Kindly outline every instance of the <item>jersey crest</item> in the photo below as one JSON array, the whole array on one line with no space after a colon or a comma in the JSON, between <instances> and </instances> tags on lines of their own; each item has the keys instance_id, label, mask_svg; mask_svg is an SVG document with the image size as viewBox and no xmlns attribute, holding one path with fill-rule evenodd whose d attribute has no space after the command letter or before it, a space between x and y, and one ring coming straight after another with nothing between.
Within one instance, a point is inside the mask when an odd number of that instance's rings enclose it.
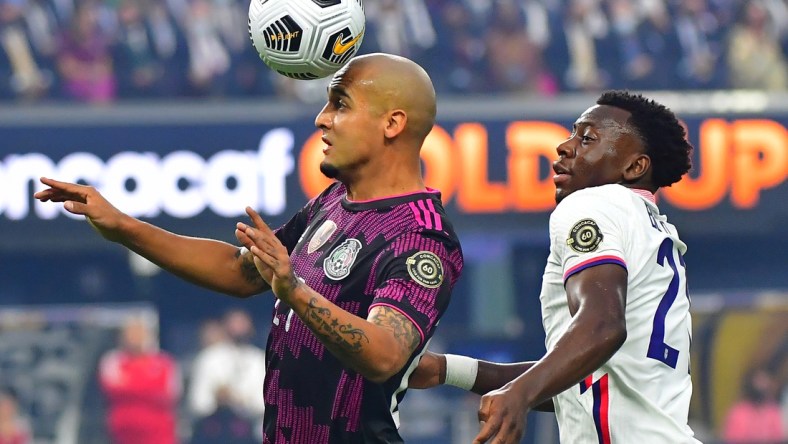
<instances>
[{"instance_id":1,"label":"jersey crest","mask_svg":"<svg viewBox=\"0 0 788 444\"><path fill-rule=\"evenodd\" d=\"M406 261L407 269L408 273L412 279L421 285L428 288L439 288L443 281L444 275L442 264L439 257L430 251L420 251L410 256Z\"/></svg>"},{"instance_id":2,"label":"jersey crest","mask_svg":"<svg viewBox=\"0 0 788 444\"><path fill-rule=\"evenodd\" d=\"M592 219L583 219L575 224L570 231L567 243L571 249L579 253L586 253L595 251L603 240L603 236L596 222Z\"/></svg>"},{"instance_id":3,"label":"jersey crest","mask_svg":"<svg viewBox=\"0 0 788 444\"><path fill-rule=\"evenodd\" d=\"M336 280L340 280L346 277L349 273L352 266L355 261L362 246L361 242L353 238L349 238L333 250L323 263L323 267L325 274L329 279Z\"/></svg>"}]
</instances>

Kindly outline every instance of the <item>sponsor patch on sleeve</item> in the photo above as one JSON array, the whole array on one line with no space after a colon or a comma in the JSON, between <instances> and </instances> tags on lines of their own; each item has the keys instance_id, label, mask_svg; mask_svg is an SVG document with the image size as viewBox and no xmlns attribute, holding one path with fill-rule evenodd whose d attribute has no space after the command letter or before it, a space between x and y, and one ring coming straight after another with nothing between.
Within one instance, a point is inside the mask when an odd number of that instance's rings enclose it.
<instances>
[{"instance_id":1,"label":"sponsor patch on sleeve","mask_svg":"<svg viewBox=\"0 0 788 444\"><path fill-rule=\"evenodd\" d=\"M437 288L442 284L444 277L443 267L439 257L430 251L419 251L409 257L406 261L407 270L412 279L421 285L428 288Z\"/></svg>"},{"instance_id":2,"label":"sponsor patch on sleeve","mask_svg":"<svg viewBox=\"0 0 788 444\"><path fill-rule=\"evenodd\" d=\"M596 222L592 219L582 219L574 225L570 231L567 243L574 251L581 253L586 253L595 251L603 240L603 236Z\"/></svg>"}]
</instances>

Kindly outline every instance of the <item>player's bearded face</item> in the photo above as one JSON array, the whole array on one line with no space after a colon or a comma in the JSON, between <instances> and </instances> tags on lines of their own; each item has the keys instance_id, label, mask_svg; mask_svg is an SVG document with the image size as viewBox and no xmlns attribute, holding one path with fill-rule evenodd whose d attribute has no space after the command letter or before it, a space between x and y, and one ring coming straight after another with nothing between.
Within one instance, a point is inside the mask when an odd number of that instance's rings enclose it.
<instances>
[{"instance_id":1,"label":"player's bearded face","mask_svg":"<svg viewBox=\"0 0 788 444\"><path fill-rule=\"evenodd\" d=\"M351 68L340 72L334 78L329 86L328 102L316 119L316 124L323 132L323 139L327 146L324 151L324 158L320 165L320 170L326 177L343 181L350 180L359 169L368 163L375 147L373 138L379 125L375 115L371 110L368 98L369 92L360 85L363 80L363 72Z\"/></svg>"}]
</instances>

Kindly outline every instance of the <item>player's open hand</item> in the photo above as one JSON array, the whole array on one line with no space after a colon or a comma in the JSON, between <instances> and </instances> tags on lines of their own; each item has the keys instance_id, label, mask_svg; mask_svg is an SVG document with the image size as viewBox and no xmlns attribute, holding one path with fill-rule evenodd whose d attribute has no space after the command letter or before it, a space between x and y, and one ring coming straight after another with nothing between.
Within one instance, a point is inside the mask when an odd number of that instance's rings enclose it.
<instances>
[{"instance_id":1,"label":"player's open hand","mask_svg":"<svg viewBox=\"0 0 788 444\"><path fill-rule=\"evenodd\" d=\"M109 203L94 187L72 183L58 181L53 179L43 177L39 180L50 188L34 193L33 197L43 202L63 202L66 210L73 214L84 215L89 223L106 239L115 242L120 241L122 237L120 230L121 224L126 215Z\"/></svg>"},{"instance_id":2,"label":"player's open hand","mask_svg":"<svg viewBox=\"0 0 788 444\"><path fill-rule=\"evenodd\" d=\"M474 440L473 444L491 443L496 444L515 444L520 442L525 431L527 407L522 399L521 395L514 389L514 384L510 382L501 388L490 392L482 397L478 417L480 424L480 431Z\"/></svg>"},{"instance_id":3,"label":"player's open hand","mask_svg":"<svg viewBox=\"0 0 788 444\"><path fill-rule=\"evenodd\" d=\"M247 225L239 223L236 228L235 235L239 242L249 250L255 266L259 274L270 287L273 276L273 273L271 268L265 264L251 252L252 245L254 247L254 242L250 237L246 235L246 229ZM246 211L249 216L253 226L259 230L267 228L267 226L258 213L248 207L247 207Z\"/></svg>"},{"instance_id":4,"label":"player's open hand","mask_svg":"<svg viewBox=\"0 0 788 444\"><path fill-rule=\"evenodd\" d=\"M289 254L287 250L255 210L247 206L246 211L253 223L254 227L238 221L236 228L236 236L250 251L255 257L255 264L262 277L266 280L277 297L287 302L293 289L299 284L292 270Z\"/></svg>"}]
</instances>

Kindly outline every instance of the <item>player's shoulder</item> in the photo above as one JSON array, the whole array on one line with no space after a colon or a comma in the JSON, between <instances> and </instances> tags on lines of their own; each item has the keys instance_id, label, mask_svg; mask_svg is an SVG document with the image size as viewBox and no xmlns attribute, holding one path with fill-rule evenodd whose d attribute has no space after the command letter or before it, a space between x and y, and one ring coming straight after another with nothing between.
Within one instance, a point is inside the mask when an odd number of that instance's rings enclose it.
<instances>
[{"instance_id":1,"label":"player's shoulder","mask_svg":"<svg viewBox=\"0 0 788 444\"><path fill-rule=\"evenodd\" d=\"M434 239L446 243L459 245L459 241L453 225L451 221L447 216L442 204L439 194L426 193L416 197L413 201L407 203L407 209L405 213L410 220L413 231L423 237Z\"/></svg>"},{"instance_id":2,"label":"player's shoulder","mask_svg":"<svg viewBox=\"0 0 788 444\"><path fill-rule=\"evenodd\" d=\"M596 224L603 223L608 226L619 226L631 216L635 194L626 187L615 184L609 184L575 191L561 201L550 215L550 226L551 232L563 232L572 227L592 222Z\"/></svg>"},{"instance_id":3,"label":"player's shoulder","mask_svg":"<svg viewBox=\"0 0 788 444\"><path fill-rule=\"evenodd\" d=\"M301 211L309 217L313 217L318 212L322 209L326 209L339 204L344 196L346 195L347 191L343 184L337 181L333 182L317 195L310 199Z\"/></svg>"},{"instance_id":4,"label":"player's shoulder","mask_svg":"<svg viewBox=\"0 0 788 444\"><path fill-rule=\"evenodd\" d=\"M575 213L578 211L594 211L607 212L614 211L618 208L623 209L632 198L632 192L623 186L615 184L609 184L600 186L585 188L572 193L561 201L556 207L553 213L554 216L567 215Z\"/></svg>"},{"instance_id":5,"label":"player's shoulder","mask_svg":"<svg viewBox=\"0 0 788 444\"><path fill-rule=\"evenodd\" d=\"M606 185L590 187L575 191L565 198L559 205L576 205L585 203L589 201L593 201L602 204L614 203L623 196L629 197L631 191L627 188L618 184L608 184Z\"/></svg>"},{"instance_id":6,"label":"player's shoulder","mask_svg":"<svg viewBox=\"0 0 788 444\"><path fill-rule=\"evenodd\" d=\"M431 190L426 192L405 196L397 202L397 215L399 233L392 237L391 244L395 250L415 248L429 250L442 255L450 255L458 251L462 255L460 242L453 225L447 216L442 204L439 191Z\"/></svg>"},{"instance_id":7,"label":"player's shoulder","mask_svg":"<svg viewBox=\"0 0 788 444\"><path fill-rule=\"evenodd\" d=\"M322 205L332 201L337 201L347 194L347 189L342 183L338 181L334 181L312 200L315 204Z\"/></svg>"},{"instance_id":8,"label":"player's shoulder","mask_svg":"<svg viewBox=\"0 0 788 444\"><path fill-rule=\"evenodd\" d=\"M441 195L437 190L428 190L386 198L357 209L375 209L388 222L396 223L390 228L397 228L404 232L435 231L440 232L445 231L454 232L442 204Z\"/></svg>"}]
</instances>

